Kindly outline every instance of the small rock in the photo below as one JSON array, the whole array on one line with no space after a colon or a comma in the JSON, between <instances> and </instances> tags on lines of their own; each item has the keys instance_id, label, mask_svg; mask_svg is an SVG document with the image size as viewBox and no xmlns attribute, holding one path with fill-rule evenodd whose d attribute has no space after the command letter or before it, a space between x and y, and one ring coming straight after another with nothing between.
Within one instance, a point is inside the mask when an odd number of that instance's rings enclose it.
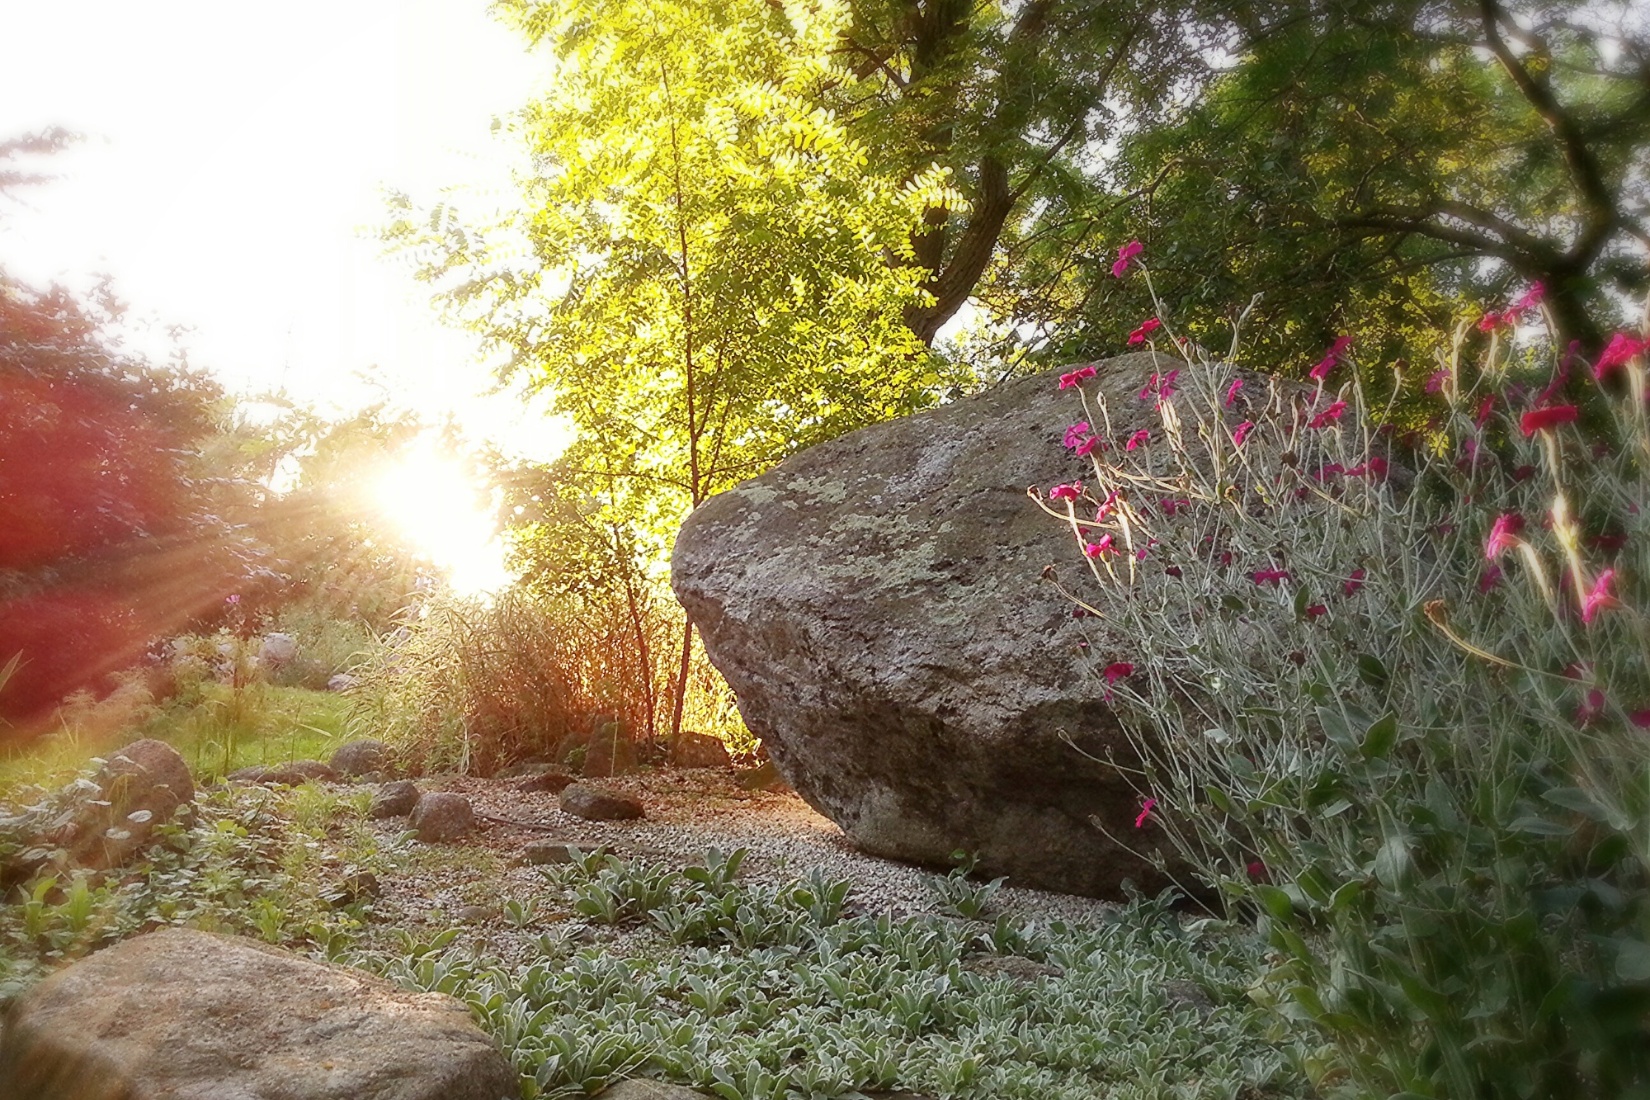
<instances>
[{"instance_id":1,"label":"small rock","mask_svg":"<svg viewBox=\"0 0 1650 1100\"><path fill-rule=\"evenodd\" d=\"M672 752L673 761L677 767L685 769L720 768L731 768L731 761L725 745L719 738L695 732L684 731L676 737Z\"/></svg>"},{"instance_id":2,"label":"small rock","mask_svg":"<svg viewBox=\"0 0 1650 1100\"><path fill-rule=\"evenodd\" d=\"M589 738L580 771L585 777L602 778L625 774L634 770L637 764L635 747L622 723L607 723Z\"/></svg>"},{"instance_id":3,"label":"small rock","mask_svg":"<svg viewBox=\"0 0 1650 1100\"><path fill-rule=\"evenodd\" d=\"M277 785L298 786L311 781L336 780L336 773L325 763L312 760L302 760L288 763L244 768L231 773L226 777L233 781L259 784L269 786Z\"/></svg>"},{"instance_id":4,"label":"small rock","mask_svg":"<svg viewBox=\"0 0 1650 1100\"><path fill-rule=\"evenodd\" d=\"M359 739L342 744L331 756L330 767L337 775L354 777L386 770L388 758L388 748L382 741L371 739Z\"/></svg>"},{"instance_id":5,"label":"small rock","mask_svg":"<svg viewBox=\"0 0 1650 1100\"><path fill-rule=\"evenodd\" d=\"M997 977L1006 977L1018 982L1033 982L1043 978L1055 978L1063 976L1064 972L1060 967L1040 963L1018 956L988 956L967 959L962 964L962 969L986 978Z\"/></svg>"},{"instance_id":6,"label":"small rock","mask_svg":"<svg viewBox=\"0 0 1650 1100\"><path fill-rule=\"evenodd\" d=\"M1187 979L1172 979L1163 983L1162 990L1168 1003L1172 1006L1190 1006L1197 1010L1201 1017L1205 1017L1216 1007L1204 988L1197 983Z\"/></svg>"},{"instance_id":7,"label":"small rock","mask_svg":"<svg viewBox=\"0 0 1650 1100\"><path fill-rule=\"evenodd\" d=\"M475 821L473 810L468 799L461 795L449 792L430 792L421 796L411 813L409 825L417 831L419 841L430 843L452 840L467 833L473 828Z\"/></svg>"},{"instance_id":8,"label":"small rock","mask_svg":"<svg viewBox=\"0 0 1650 1100\"><path fill-rule=\"evenodd\" d=\"M523 850L523 860L530 865L566 864L572 861L571 846L565 843L549 840L541 840L528 843Z\"/></svg>"},{"instance_id":9,"label":"small rock","mask_svg":"<svg viewBox=\"0 0 1650 1100\"><path fill-rule=\"evenodd\" d=\"M299 652L298 642L292 635L284 633L270 633L264 637L259 648L258 663L265 667L273 667L283 665L293 660Z\"/></svg>"},{"instance_id":10,"label":"small rock","mask_svg":"<svg viewBox=\"0 0 1650 1100\"><path fill-rule=\"evenodd\" d=\"M331 692L346 692L356 686L357 678L347 673L335 673L327 680L327 690Z\"/></svg>"},{"instance_id":11,"label":"small rock","mask_svg":"<svg viewBox=\"0 0 1650 1100\"><path fill-rule=\"evenodd\" d=\"M482 905L467 905L459 908L454 915L457 920L464 923L478 923L492 919L495 915L495 911L490 907Z\"/></svg>"},{"instance_id":12,"label":"small rock","mask_svg":"<svg viewBox=\"0 0 1650 1100\"><path fill-rule=\"evenodd\" d=\"M78 798L71 825L65 829L66 837L73 837L70 859L76 864L103 870L120 864L150 841L154 826L169 819L181 806L194 801L195 788L186 762L173 747L155 739L144 739L128 745L111 754L95 779L96 798Z\"/></svg>"},{"instance_id":13,"label":"small rock","mask_svg":"<svg viewBox=\"0 0 1650 1100\"><path fill-rule=\"evenodd\" d=\"M681 1086L644 1078L632 1078L617 1083L597 1094L598 1100L706 1100L706 1094Z\"/></svg>"},{"instance_id":14,"label":"small rock","mask_svg":"<svg viewBox=\"0 0 1650 1100\"><path fill-rule=\"evenodd\" d=\"M421 793L414 782L406 780L400 780L384 784L377 790L368 812L369 817L376 819L403 816L411 813L420 800Z\"/></svg>"},{"instance_id":15,"label":"small rock","mask_svg":"<svg viewBox=\"0 0 1650 1100\"><path fill-rule=\"evenodd\" d=\"M644 809L639 801L616 793L581 783L576 783L563 790L560 801L562 811L587 820L601 821L638 819L645 816Z\"/></svg>"},{"instance_id":16,"label":"small rock","mask_svg":"<svg viewBox=\"0 0 1650 1100\"><path fill-rule=\"evenodd\" d=\"M573 777L561 772L546 771L523 778L515 784L515 790L526 793L538 792L559 793L575 781Z\"/></svg>"}]
</instances>

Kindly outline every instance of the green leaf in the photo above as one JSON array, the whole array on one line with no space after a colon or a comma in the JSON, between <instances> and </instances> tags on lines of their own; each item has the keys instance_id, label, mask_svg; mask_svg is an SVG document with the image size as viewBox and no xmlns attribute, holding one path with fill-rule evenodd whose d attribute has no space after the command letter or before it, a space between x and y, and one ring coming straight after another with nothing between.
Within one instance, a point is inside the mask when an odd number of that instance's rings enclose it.
<instances>
[{"instance_id":1,"label":"green leaf","mask_svg":"<svg viewBox=\"0 0 1650 1100\"><path fill-rule=\"evenodd\" d=\"M1633 982L1650 981L1650 944L1635 940L1619 939L1615 941L1617 946L1616 973L1622 980Z\"/></svg>"},{"instance_id":2,"label":"green leaf","mask_svg":"<svg viewBox=\"0 0 1650 1100\"><path fill-rule=\"evenodd\" d=\"M1367 728L1364 734L1360 750L1365 759L1370 760L1386 757L1396 742L1398 735L1398 725L1395 713L1388 713Z\"/></svg>"},{"instance_id":3,"label":"green leaf","mask_svg":"<svg viewBox=\"0 0 1650 1100\"><path fill-rule=\"evenodd\" d=\"M1553 837L1571 835L1575 830L1535 815L1527 814L1514 819L1506 827L1512 831L1528 835Z\"/></svg>"},{"instance_id":4,"label":"green leaf","mask_svg":"<svg viewBox=\"0 0 1650 1100\"><path fill-rule=\"evenodd\" d=\"M1412 872L1412 864L1410 856L1408 839L1404 834L1395 832L1387 836L1377 854L1374 864L1374 873L1381 883L1391 889L1398 889L1406 883Z\"/></svg>"},{"instance_id":5,"label":"green leaf","mask_svg":"<svg viewBox=\"0 0 1650 1100\"><path fill-rule=\"evenodd\" d=\"M1294 915L1294 906L1288 894L1276 886L1257 884L1253 889L1253 893L1270 915L1279 920L1285 921L1292 920Z\"/></svg>"},{"instance_id":6,"label":"green leaf","mask_svg":"<svg viewBox=\"0 0 1650 1100\"><path fill-rule=\"evenodd\" d=\"M1359 677L1366 685L1384 691L1390 684L1390 675L1382 660L1371 654L1361 654L1357 657L1356 664Z\"/></svg>"},{"instance_id":7,"label":"green leaf","mask_svg":"<svg viewBox=\"0 0 1650 1100\"><path fill-rule=\"evenodd\" d=\"M1608 818L1605 810L1584 790L1574 787L1559 787L1546 790L1542 796L1544 800L1554 805L1575 811L1597 822L1603 822Z\"/></svg>"}]
</instances>

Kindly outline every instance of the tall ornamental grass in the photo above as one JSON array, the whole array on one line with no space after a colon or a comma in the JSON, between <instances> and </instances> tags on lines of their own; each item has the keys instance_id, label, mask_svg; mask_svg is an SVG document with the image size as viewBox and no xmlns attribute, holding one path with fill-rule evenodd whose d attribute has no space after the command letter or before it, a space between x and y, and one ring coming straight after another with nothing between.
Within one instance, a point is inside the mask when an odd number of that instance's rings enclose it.
<instances>
[{"instance_id":1,"label":"tall ornamental grass","mask_svg":"<svg viewBox=\"0 0 1650 1100\"><path fill-rule=\"evenodd\" d=\"M539 595L510 588L486 604L442 597L407 612L403 625L354 670L350 729L358 736L381 737L391 744L403 765L420 772L448 771L486 775L528 757L577 761L593 739L631 757L661 743L670 735L672 688L680 669L681 610L671 602L650 596L634 601ZM683 728L717 735L737 747L743 730L725 684L700 656L690 667Z\"/></svg>"},{"instance_id":2,"label":"tall ornamental grass","mask_svg":"<svg viewBox=\"0 0 1650 1100\"><path fill-rule=\"evenodd\" d=\"M1251 995L1323 1038L1314 1073L1328 1096L1453 1097L1650 1097L1650 629L1650 493L1645 341L1622 333L1590 364L1536 336L1539 286L1509 310L1460 327L1449 359L1398 389L1418 427L1394 430L1394 407L1371 409L1343 338L1302 385L1257 377L1212 356L1150 319L1139 340L1179 349L1183 361L1142 381L1161 426L1118 439L1082 368L1062 379L1083 414L1064 442L1092 460L1093 479L1049 491L1044 506L1070 526L1094 588L1070 594L1097 617L1091 654L1140 755L1138 819L1100 822L1125 841L1138 829L1162 829L1198 877L1257 919L1274 952Z\"/></svg>"}]
</instances>

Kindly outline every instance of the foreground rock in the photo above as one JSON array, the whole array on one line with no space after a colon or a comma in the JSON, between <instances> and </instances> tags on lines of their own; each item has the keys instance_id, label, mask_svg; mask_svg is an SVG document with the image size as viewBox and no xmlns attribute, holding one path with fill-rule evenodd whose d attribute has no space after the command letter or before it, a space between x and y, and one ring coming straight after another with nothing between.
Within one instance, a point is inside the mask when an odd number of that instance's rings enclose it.
<instances>
[{"instance_id":1,"label":"foreground rock","mask_svg":"<svg viewBox=\"0 0 1650 1100\"><path fill-rule=\"evenodd\" d=\"M1050 565L1090 599L1100 598L1066 528L1027 499L1026 490L1081 479L1090 467L1061 448L1063 430L1083 415L1075 396L1045 374L996 387L985 394L819 445L698 507L679 532L672 558L674 590L702 634L708 656L734 689L743 715L791 787L868 852L942 867L958 849L979 854L982 873L1008 875L1012 883L1101 897L1118 897L1125 876L1150 892L1167 883L1148 862L1089 823L1092 815L1138 851L1161 841L1154 828L1133 829L1141 800L1122 771L1095 761L1133 756L1107 702L1098 669L1135 655L1119 639L1109 644L1042 575ZM1152 405L1136 396L1157 366L1149 355L1130 355L1102 364L1088 391L1104 390L1118 440L1141 428L1161 429ZM1146 584L1162 577L1163 562L1149 561Z\"/></svg>"},{"instance_id":2,"label":"foreground rock","mask_svg":"<svg viewBox=\"0 0 1650 1100\"><path fill-rule=\"evenodd\" d=\"M426 843L449 841L465 835L474 827L475 819L471 803L464 796L449 792L429 792L419 797L410 814L409 826L416 831L419 840Z\"/></svg>"},{"instance_id":3,"label":"foreground rock","mask_svg":"<svg viewBox=\"0 0 1650 1100\"><path fill-rule=\"evenodd\" d=\"M638 819L644 817L644 807L639 801L616 793L582 783L569 786L563 790L560 800L560 808L567 813L587 820L602 821Z\"/></svg>"},{"instance_id":4,"label":"foreground rock","mask_svg":"<svg viewBox=\"0 0 1650 1100\"><path fill-rule=\"evenodd\" d=\"M264 1098L292 1100L494 1100L518 1095L518 1075L458 1001L441 994L412 994L361 972L308 960L238 938L171 928L132 939L60 971L15 1002L0 1040L0 1100L158 1100L163 1097Z\"/></svg>"}]
</instances>

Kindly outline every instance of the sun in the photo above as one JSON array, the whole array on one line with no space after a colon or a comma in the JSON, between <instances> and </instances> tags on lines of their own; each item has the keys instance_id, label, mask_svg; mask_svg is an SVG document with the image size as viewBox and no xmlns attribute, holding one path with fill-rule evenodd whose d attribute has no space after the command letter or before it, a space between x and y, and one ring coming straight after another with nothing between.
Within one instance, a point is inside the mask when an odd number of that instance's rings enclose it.
<instances>
[{"instance_id":1,"label":"sun","mask_svg":"<svg viewBox=\"0 0 1650 1100\"><path fill-rule=\"evenodd\" d=\"M424 437L390 459L370 481L370 495L375 507L411 548L425 556L446 574L451 589L460 596L477 597L500 591L515 578L505 564L505 548L499 536L495 517L484 507L488 492L457 457L443 453L435 441Z\"/></svg>"}]
</instances>

